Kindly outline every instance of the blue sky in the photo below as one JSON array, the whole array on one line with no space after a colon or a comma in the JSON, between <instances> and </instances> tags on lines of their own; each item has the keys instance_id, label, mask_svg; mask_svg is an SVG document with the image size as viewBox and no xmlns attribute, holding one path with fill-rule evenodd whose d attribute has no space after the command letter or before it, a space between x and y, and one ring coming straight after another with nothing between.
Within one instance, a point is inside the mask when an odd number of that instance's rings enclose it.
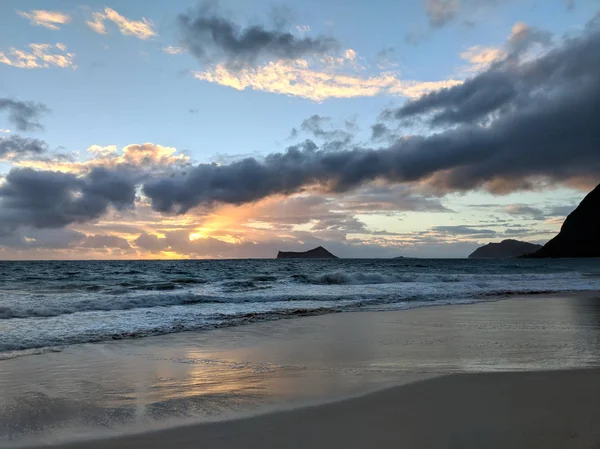
<instances>
[{"instance_id":1,"label":"blue sky","mask_svg":"<svg viewBox=\"0 0 600 449\"><path fill-rule=\"evenodd\" d=\"M225 77L255 83L273 74L267 70L269 63L305 77L308 72L328 75L327 85L352 81L341 99L320 85L293 86L273 91L279 80L238 90L215 78L219 65L229 71L225 60L206 61L186 48L178 15L199 9L198 1L90 1L83 3L48 0L4 0L0 5L0 63L0 98L43 104L51 111L40 117L43 128L18 132L8 113L0 113L1 138L17 134L47 142L49 157L6 158L0 162L1 174L24 167L85 175L87 169L73 165L98 157L86 150L92 146L114 146L113 156L122 155L127 145L153 144L152 158L168 147L190 165L215 161L225 165L249 154L257 159L309 138L321 148L328 143L301 126L304 121L316 115L322 129L351 133L354 147L371 148L371 126L380 121L381 113L443 87L451 88L487 69L503 53L515 31L543 30L553 36L553 46L567 35L578 36L600 7L598 0L516 0L501 2L481 0L333 1L286 2L226 0L212 3L212 11L243 29L254 24L293 35L295 39L331 37L338 43L335 52L310 54L290 60L259 60L237 71L225 72ZM168 257L266 257L280 245L292 249L324 242L348 256L405 254L420 256L462 257L479 244L512 236L533 241L545 241L557 231L564 216L549 211L574 206L585 194L585 187L573 188L573 183L547 184L537 191L517 190L502 196L481 188L433 195L416 186L403 183L385 187L406 189L399 193L440 205L380 210L343 211L344 220L357 220L363 224L360 231L335 224L325 232L308 216L289 228L265 230L270 221L226 205L205 206L175 217L151 209L139 186L136 207L125 212L108 207L106 213L89 220L75 220L57 228L24 224L12 228L0 255L7 258ZM176 244L168 245L165 220L180 220L174 230L231 245L183 254ZM29 68L19 66L17 51L33 52L31 44L51 44L43 53L67 55L67 63L45 63L42 56ZM471 236L457 227L457 233L431 231L437 226L478 227L487 231L494 220L524 232L506 235L507 226ZM429 135L438 132L415 120L397 129L403 135ZM117 246L84 244L99 235L118 237ZM163 241L152 249L134 243L144 234ZM227 221L216 229L205 224L226 215L244 217ZM542 45L530 48L529 59L538 57L549 49ZM267 202L292 201L295 195L259 198ZM542 215L513 213L519 206L540 210ZM397 235L388 242L370 231L386 231ZM428 238L413 242L408 234L429 232ZM48 163L68 155L71 166ZM90 26L99 15L104 34ZM326 209L338 213L328 193ZM253 248L236 251L243 245L253 243ZM263 208L253 203L240 208ZM140 27L130 33L127 26ZM305 199L307 192L295 192ZM358 194L355 189L343 195Z\"/></svg>"}]
</instances>

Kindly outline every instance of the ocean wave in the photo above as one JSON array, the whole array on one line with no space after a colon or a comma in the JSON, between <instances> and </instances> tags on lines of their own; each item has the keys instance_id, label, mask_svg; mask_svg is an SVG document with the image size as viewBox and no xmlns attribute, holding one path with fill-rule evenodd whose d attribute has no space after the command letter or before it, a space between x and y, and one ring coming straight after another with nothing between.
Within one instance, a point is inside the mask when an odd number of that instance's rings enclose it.
<instances>
[{"instance_id":1,"label":"ocean wave","mask_svg":"<svg viewBox=\"0 0 600 449\"><path fill-rule=\"evenodd\" d=\"M271 286L258 283L262 281L244 280L240 280L238 281L232 281L226 282L222 284L222 291L227 292L241 292L257 290L261 290L271 288Z\"/></svg>"},{"instance_id":2,"label":"ocean wave","mask_svg":"<svg viewBox=\"0 0 600 449\"><path fill-rule=\"evenodd\" d=\"M277 309L268 311L246 312L234 314L215 313L205 316L202 320L174 321L164 323L155 327L126 330L112 329L108 326L102 327L94 332L83 333L72 336L67 340L62 336L48 337L44 339L18 340L7 340L0 342L0 360L4 360L29 355L35 355L49 352L60 351L67 345L142 338L146 337L193 331L197 331L237 326L254 323L309 316L314 316L340 312L343 308L334 306L311 308L304 307Z\"/></svg>"},{"instance_id":3,"label":"ocean wave","mask_svg":"<svg viewBox=\"0 0 600 449\"><path fill-rule=\"evenodd\" d=\"M97 297L87 300L64 302L60 301L38 302L35 307L16 304L10 307L4 306L0 308L0 319L37 318L46 318L83 312L97 312L145 308L164 307L180 305L192 305L202 303L224 302L224 298L195 294L154 295L134 295L117 299L113 297L101 298Z\"/></svg>"},{"instance_id":4,"label":"ocean wave","mask_svg":"<svg viewBox=\"0 0 600 449\"><path fill-rule=\"evenodd\" d=\"M329 296L280 294L270 295L216 296L191 293L173 294L137 295L126 297L97 297L87 300L64 302L54 301L37 303L34 307L15 304L9 307L0 305L0 320L7 319L48 318L87 312L125 311L139 309L145 309L164 308L176 306L192 306L202 304L246 304L250 303L263 304L282 302L311 301L316 303L330 301L360 301L364 295L343 295ZM398 295L389 295L390 300L394 300Z\"/></svg>"},{"instance_id":5,"label":"ocean wave","mask_svg":"<svg viewBox=\"0 0 600 449\"><path fill-rule=\"evenodd\" d=\"M337 271L313 276L302 274L298 274L290 276L297 282L308 283L323 285L366 285L417 282L423 282L427 283L436 282L459 282L468 280L466 275L436 275L412 273L392 274L385 274L377 272L349 272Z\"/></svg>"},{"instance_id":6,"label":"ocean wave","mask_svg":"<svg viewBox=\"0 0 600 449\"><path fill-rule=\"evenodd\" d=\"M600 279L596 265L572 261L555 264L548 262L495 261L487 262L430 260L420 261L371 261L337 260L324 263L307 261L248 261L92 263L47 264L42 271L37 264L3 264L7 275L0 279L0 352L4 358L6 351L61 346L86 342L131 338L240 325L248 322L344 311L377 310L400 310L417 307L494 300L503 296L590 290L600 290ZM78 274L64 282L66 272Z\"/></svg>"}]
</instances>

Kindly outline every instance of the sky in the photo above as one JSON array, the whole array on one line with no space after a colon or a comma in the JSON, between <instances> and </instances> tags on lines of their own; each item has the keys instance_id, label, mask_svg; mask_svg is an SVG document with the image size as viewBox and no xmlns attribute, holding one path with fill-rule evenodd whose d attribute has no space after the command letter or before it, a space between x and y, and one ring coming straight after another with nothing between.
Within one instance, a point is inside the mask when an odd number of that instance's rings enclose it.
<instances>
[{"instance_id":1,"label":"sky","mask_svg":"<svg viewBox=\"0 0 600 449\"><path fill-rule=\"evenodd\" d=\"M157 259L274 257L278 251L302 251L321 245L340 257L465 257L482 244L511 238L543 244L556 234L567 215L600 180L600 0L307 0L302 2L254 0L186 1L92 0L82 3L65 0L3 0L0 4L0 259Z\"/></svg>"}]
</instances>

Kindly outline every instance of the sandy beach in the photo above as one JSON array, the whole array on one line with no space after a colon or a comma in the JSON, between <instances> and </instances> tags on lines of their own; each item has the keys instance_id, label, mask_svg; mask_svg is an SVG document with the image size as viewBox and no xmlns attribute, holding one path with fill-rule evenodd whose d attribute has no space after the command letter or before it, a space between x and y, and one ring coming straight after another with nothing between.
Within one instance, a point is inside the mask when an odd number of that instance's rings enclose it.
<instances>
[{"instance_id":1,"label":"sandy beach","mask_svg":"<svg viewBox=\"0 0 600 449\"><path fill-rule=\"evenodd\" d=\"M452 375L385 390L355 399L241 420L195 426L109 440L59 446L64 449L172 448L185 449L208 447L216 449L253 448L335 448L353 449L376 448L564 448L598 448L600 440L600 370L498 373Z\"/></svg>"},{"instance_id":2,"label":"sandy beach","mask_svg":"<svg viewBox=\"0 0 600 449\"><path fill-rule=\"evenodd\" d=\"M600 423L600 305L597 293L557 295L536 295L468 305L430 307L394 312L344 313L252 324L237 327L132 340L70 346L62 351L5 360L0 363L0 447L130 448L189 447L325 447L329 448L412 447L520 447L527 448L598 447Z\"/></svg>"}]
</instances>

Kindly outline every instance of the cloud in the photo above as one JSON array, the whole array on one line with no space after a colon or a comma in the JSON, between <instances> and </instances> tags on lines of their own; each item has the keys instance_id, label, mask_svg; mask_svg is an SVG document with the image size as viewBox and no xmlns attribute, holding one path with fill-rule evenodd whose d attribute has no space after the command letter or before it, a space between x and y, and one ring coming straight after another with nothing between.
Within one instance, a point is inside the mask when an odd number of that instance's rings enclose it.
<instances>
[{"instance_id":1,"label":"cloud","mask_svg":"<svg viewBox=\"0 0 600 449\"><path fill-rule=\"evenodd\" d=\"M405 81L398 79L394 73L386 73L372 77L364 77L353 74L341 74L323 70L314 70L310 68L307 60L273 62L261 67L249 67L239 70L231 70L225 65L218 65L205 71L199 71L193 72L194 77L203 81L215 83L242 91L248 88L255 90L304 98L319 102L331 98L345 98L368 97L386 94L390 95L407 96L413 98L434 90L459 84L462 82L454 80L423 82L409 80Z\"/></svg>"},{"instance_id":2,"label":"cloud","mask_svg":"<svg viewBox=\"0 0 600 449\"><path fill-rule=\"evenodd\" d=\"M478 76L467 80L457 89L452 87L433 92L405 104L394 112L393 116L397 119L406 119L427 114L433 114L426 119L433 126L441 126L465 123L484 122L489 119L489 115L516 98L518 94L517 87L510 74L502 71L488 71Z\"/></svg>"},{"instance_id":3,"label":"cloud","mask_svg":"<svg viewBox=\"0 0 600 449\"><path fill-rule=\"evenodd\" d=\"M547 214L547 216L552 217L566 217L576 209L577 205L567 205L565 206L557 206L552 208Z\"/></svg>"},{"instance_id":4,"label":"cloud","mask_svg":"<svg viewBox=\"0 0 600 449\"><path fill-rule=\"evenodd\" d=\"M251 25L244 27L224 17L213 8L206 5L178 17L183 36L182 45L206 66L201 70L191 72L196 79L240 90L250 89L305 98L315 101L322 101L329 98L351 98L384 94L414 97L439 88L455 85L460 81L453 80L426 82L399 79L396 72L383 72L370 76L365 76L366 67L361 64L362 58L351 48L342 49L338 41L332 38L320 36L314 38L306 36L307 28L300 28L300 35L295 35L276 26L273 30L260 25Z\"/></svg>"},{"instance_id":5,"label":"cloud","mask_svg":"<svg viewBox=\"0 0 600 449\"><path fill-rule=\"evenodd\" d=\"M469 65L466 70L470 73L480 72L489 68L492 64L505 58L506 58L506 52L500 48L479 46L472 46L460 54L461 58L467 61Z\"/></svg>"},{"instance_id":6,"label":"cloud","mask_svg":"<svg viewBox=\"0 0 600 449\"><path fill-rule=\"evenodd\" d=\"M126 239L116 236L112 235L100 234L95 235L91 235L87 236L80 242L78 246L84 248L93 248L97 249L102 248L116 248L126 250L131 248L129 243Z\"/></svg>"},{"instance_id":7,"label":"cloud","mask_svg":"<svg viewBox=\"0 0 600 449\"><path fill-rule=\"evenodd\" d=\"M600 140L600 84L597 74L600 68L600 30L591 29L578 37L566 38L562 44L535 59L496 65L461 85L436 92L403 106L394 113L398 118L433 113L432 127L441 122L456 125L435 134L400 138L387 147L372 149L358 147L326 152L310 141L288 148L286 152L268 155L263 159L247 158L227 165L201 164L173 177L153 180L145 184L143 190L157 211L183 213L199 205L248 203L276 194L288 195L314 186L325 192L345 192L375 180L392 183L414 183L438 193L483 189L499 194L535 188L551 183L588 186L599 181L600 159L597 144Z\"/></svg>"},{"instance_id":8,"label":"cloud","mask_svg":"<svg viewBox=\"0 0 600 449\"><path fill-rule=\"evenodd\" d=\"M311 29L310 25L296 25L296 29L299 35L303 36L307 34L310 33Z\"/></svg>"},{"instance_id":9,"label":"cloud","mask_svg":"<svg viewBox=\"0 0 600 449\"><path fill-rule=\"evenodd\" d=\"M328 141L340 141L347 144L353 137L349 132L341 129L337 129L329 130L325 129L331 121L332 118L320 116L316 114L302 121L300 129L316 138L322 139Z\"/></svg>"},{"instance_id":10,"label":"cloud","mask_svg":"<svg viewBox=\"0 0 600 449\"><path fill-rule=\"evenodd\" d=\"M509 51L509 56L515 57L523 54L533 46L537 44L546 47L552 44L552 34L548 31L533 27L523 22L516 22L512 29L507 44Z\"/></svg>"},{"instance_id":11,"label":"cloud","mask_svg":"<svg viewBox=\"0 0 600 449\"><path fill-rule=\"evenodd\" d=\"M466 235L471 236L496 236L496 231L489 229L482 229L474 228L469 226L461 225L455 225L453 226L435 226L429 229L435 232L462 236Z\"/></svg>"},{"instance_id":12,"label":"cloud","mask_svg":"<svg viewBox=\"0 0 600 449\"><path fill-rule=\"evenodd\" d=\"M437 28L442 27L452 20L457 14L460 8L460 0L426 0L426 12L431 26Z\"/></svg>"},{"instance_id":13,"label":"cloud","mask_svg":"<svg viewBox=\"0 0 600 449\"><path fill-rule=\"evenodd\" d=\"M339 44L335 39L321 36L314 38L296 36L289 32L278 29L267 29L261 25L250 25L244 28L238 24L224 17L213 6L205 5L180 15L178 20L183 38L182 43L194 56L204 63L223 63L230 69L236 69L257 63L268 61L295 60L308 56L317 56L326 54L338 48Z\"/></svg>"},{"instance_id":14,"label":"cloud","mask_svg":"<svg viewBox=\"0 0 600 449\"><path fill-rule=\"evenodd\" d=\"M90 146L87 151L91 158L81 161L61 160L56 158L51 160L44 160L32 159L18 162L17 166L77 174L87 174L95 168L105 168L127 170L140 176L147 176L151 174L168 174L174 169L184 169L190 165L190 158L183 154L177 154L177 149L147 142L143 144L131 144L124 147L120 150L114 145L103 146L97 145Z\"/></svg>"},{"instance_id":15,"label":"cloud","mask_svg":"<svg viewBox=\"0 0 600 449\"><path fill-rule=\"evenodd\" d=\"M145 40L153 37L157 35L154 29L153 23L145 18L139 21L132 20L128 19L121 15L113 9L109 8L105 8L103 12L97 12L93 13L93 20L85 22L94 32L101 34L107 34L107 30L105 25L105 21L111 21L118 26L120 32L124 35L134 36L140 39Z\"/></svg>"},{"instance_id":16,"label":"cloud","mask_svg":"<svg viewBox=\"0 0 600 449\"><path fill-rule=\"evenodd\" d=\"M386 124L382 123L377 123L371 126L371 140L377 141L386 139L390 138L393 134L392 133Z\"/></svg>"},{"instance_id":17,"label":"cloud","mask_svg":"<svg viewBox=\"0 0 600 449\"><path fill-rule=\"evenodd\" d=\"M496 63L508 62L512 59L527 58L533 59L536 55L532 54L532 50L549 47L552 43L552 34L547 31L538 28L532 27L523 22L517 22L513 26L505 44L503 48L490 46L472 46L460 54L461 58L465 60L469 63L464 69L467 76L487 70Z\"/></svg>"},{"instance_id":18,"label":"cloud","mask_svg":"<svg viewBox=\"0 0 600 449\"><path fill-rule=\"evenodd\" d=\"M544 213L539 209L534 207L518 204L513 205L505 206L504 211L509 214L518 216L527 217L537 220L543 220L545 217Z\"/></svg>"},{"instance_id":19,"label":"cloud","mask_svg":"<svg viewBox=\"0 0 600 449\"><path fill-rule=\"evenodd\" d=\"M86 177L79 177L65 173L12 168L0 186L0 233L9 233L23 226L38 228L60 228L73 223L82 223L99 218L112 206L120 210L132 207L135 200L135 183L129 173L112 171L100 168L93 169Z\"/></svg>"},{"instance_id":20,"label":"cloud","mask_svg":"<svg viewBox=\"0 0 600 449\"><path fill-rule=\"evenodd\" d=\"M45 152L48 148L46 143L37 139L25 138L15 135L4 137L0 137L0 160L15 160L27 155L38 155Z\"/></svg>"},{"instance_id":21,"label":"cloud","mask_svg":"<svg viewBox=\"0 0 600 449\"><path fill-rule=\"evenodd\" d=\"M473 68L479 70L487 66L486 70L467 80L461 85L439 90L407 103L392 113L396 119L409 119L423 116L431 126L445 126L466 123L487 123L502 114L511 112L517 105L521 107L534 101L534 96L543 100L542 88L568 87L568 81L565 77L560 66L563 62L575 66L575 61L565 53L569 42L547 55L542 55L531 60L521 58L531 45L540 44L549 45L550 37L545 31L533 29L522 23L517 23L513 28L507 44L507 51L490 48L472 48L461 55L474 63ZM547 63L553 64L557 73L542 73L542 66ZM584 38L570 43L580 42L582 46ZM589 42L593 46L593 36ZM553 75L560 77L553 80Z\"/></svg>"},{"instance_id":22,"label":"cloud","mask_svg":"<svg viewBox=\"0 0 600 449\"><path fill-rule=\"evenodd\" d=\"M53 30L58 30L60 25L68 24L71 20L71 17L67 14L56 11L40 10L33 10L28 12L16 11L19 15L29 20L32 25L37 26L41 26Z\"/></svg>"},{"instance_id":23,"label":"cloud","mask_svg":"<svg viewBox=\"0 0 600 449\"><path fill-rule=\"evenodd\" d=\"M74 230L66 229L39 229L26 226L11 233L7 234L1 233L2 229L0 226L0 251L4 248L8 248L19 251L27 250L52 249L51 250L68 248L79 243L85 236L81 233Z\"/></svg>"},{"instance_id":24,"label":"cloud","mask_svg":"<svg viewBox=\"0 0 600 449\"><path fill-rule=\"evenodd\" d=\"M185 49L182 47L170 46L166 46L168 47L163 47L162 50L164 52L173 55L181 54L181 53L185 52Z\"/></svg>"},{"instance_id":25,"label":"cloud","mask_svg":"<svg viewBox=\"0 0 600 449\"><path fill-rule=\"evenodd\" d=\"M0 63L8 65L13 67L30 69L55 67L76 69L73 59L76 54L67 52L67 48L64 44L58 43L54 45L50 44L39 44L35 43L27 45L31 48L31 52L10 48L8 54L0 50Z\"/></svg>"},{"instance_id":26,"label":"cloud","mask_svg":"<svg viewBox=\"0 0 600 449\"><path fill-rule=\"evenodd\" d=\"M0 98L0 111L7 110L9 115L9 121L14 124L19 131L30 131L43 129L43 126L39 122L39 117L45 113L49 112L49 108L44 104L27 101L27 102L4 98Z\"/></svg>"}]
</instances>

